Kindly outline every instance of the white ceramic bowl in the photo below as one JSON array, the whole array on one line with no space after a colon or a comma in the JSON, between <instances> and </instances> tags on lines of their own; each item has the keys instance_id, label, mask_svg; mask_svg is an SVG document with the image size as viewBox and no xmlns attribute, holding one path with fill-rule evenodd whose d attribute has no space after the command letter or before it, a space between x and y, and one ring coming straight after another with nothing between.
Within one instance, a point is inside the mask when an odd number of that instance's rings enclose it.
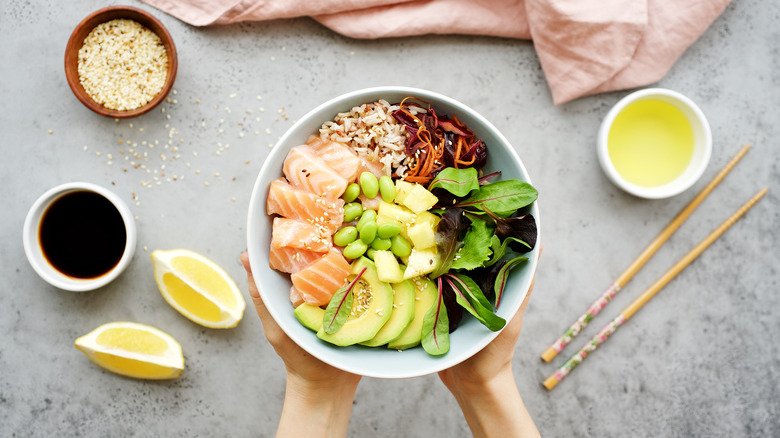
<instances>
[{"instance_id":1,"label":"white ceramic bowl","mask_svg":"<svg viewBox=\"0 0 780 438\"><path fill-rule=\"evenodd\" d=\"M650 88L637 91L628 95L622 99L608 112L601 125L598 133L597 148L599 163L609 179L620 188L636 196L649 199L656 199L667 198L678 194L690 188L703 174L709 162L712 149L712 137L709 124L704 114L696 104L685 96L675 91L658 88ZM610 130L615 119L622 110L632 103L646 99L651 99L663 101L674 105L685 114L693 130L694 141L693 156L687 167L680 176L668 183L655 187L646 187L629 182L620 175L610 159L608 149L608 138Z\"/></svg>"},{"instance_id":2,"label":"white ceramic bowl","mask_svg":"<svg viewBox=\"0 0 780 438\"><path fill-rule=\"evenodd\" d=\"M299 345L312 355L333 366L352 373L379 378L408 378L437 372L455 365L477 353L497 336L465 312L462 323L450 337L450 351L441 357L430 356L420 347L401 352L381 347L372 348L359 346L341 347L334 346L317 338L315 333L304 327L295 318L289 298L290 276L270 269L268 261L273 219L265 213L269 183L282 176L282 164L290 148L304 143L309 136L316 133L323 123L334 118L337 113L348 111L354 106L383 99L393 103L400 102L405 96L414 96L428 102L442 115L455 115L488 145L489 155L485 169L489 171L500 170L504 179L516 178L531 183L528 173L514 148L494 126L473 110L459 102L440 94L420 89L388 86L359 90L339 96L315 108L300 119L288 130L271 151L258 176L250 200L247 229L250 264L262 298L270 313L283 330ZM538 242L535 249L527 254L529 261L525 266L512 272L497 314L508 320L517 312L527 292L537 265L539 246ZM527 209L535 217L539 228L539 212L536 202Z\"/></svg>"},{"instance_id":3,"label":"white ceramic bowl","mask_svg":"<svg viewBox=\"0 0 780 438\"><path fill-rule=\"evenodd\" d=\"M50 284L58 288L70 291L79 292L89 291L102 287L117 278L125 269L131 261L135 251L137 239L134 217L125 203L115 194L107 189L95 184L84 182L72 182L57 186L47 191L36 200L28 212L23 226L23 242L25 253L29 262L38 275ZM86 279L76 278L66 275L56 269L48 262L44 256L39 237L39 231L41 220L48 207L63 195L76 191L90 191L101 195L112 203L117 209L121 215L125 226L126 236L126 242L123 254L118 263L108 272L98 277Z\"/></svg>"}]
</instances>

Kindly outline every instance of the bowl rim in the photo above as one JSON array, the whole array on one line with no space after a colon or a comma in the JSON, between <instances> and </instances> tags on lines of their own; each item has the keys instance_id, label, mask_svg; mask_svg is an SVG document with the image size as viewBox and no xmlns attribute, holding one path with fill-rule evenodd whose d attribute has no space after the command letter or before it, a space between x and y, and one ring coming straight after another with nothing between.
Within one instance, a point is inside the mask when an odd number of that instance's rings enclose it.
<instances>
[{"instance_id":1,"label":"bowl rim","mask_svg":"<svg viewBox=\"0 0 780 438\"><path fill-rule=\"evenodd\" d=\"M135 7L124 5L114 5L94 11L77 24L71 34L65 48L64 65L67 83L76 97L81 103L94 112L103 116L120 119L136 117L151 111L163 101L173 88L178 68L178 57L175 43L170 33L160 20L149 12ZM168 59L168 76L165 83L159 93L151 100L141 107L131 110L116 110L110 109L94 101L80 83L78 72L78 52L83 44L83 40L96 25L118 18L127 18L138 22L158 35L165 46Z\"/></svg>"},{"instance_id":2,"label":"bowl rim","mask_svg":"<svg viewBox=\"0 0 780 438\"><path fill-rule=\"evenodd\" d=\"M120 197L110 190L102 186L93 183L76 181L61 184L51 188L38 197L27 212L23 227L23 246L26 257L34 270L43 280L60 289L75 292L84 292L94 290L106 285L118 277L127 267L134 256L137 243L137 233L134 216L128 206ZM111 202L120 214L123 220L127 236L124 252L116 266L106 273L94 278L86 279L80 279L69 277L55 269L45 258L39 240L39 229L41 220L50 205L65 194L79 191L89 191L99 194Z\"/></svg>"},{"instance_id":3,"label":"bowl rim","mask_svg":"<svg viewBox=\"0 0 780 438\"><path fill-rule=\"evenodd\" d=\"M479 113L457 100L435 92L418 88L402 86L380 86L360 89L342 94L328 100L309 111L292 126L279 140L263 163L256 179L250 199L247 221L247 237L248 248L252 249L252 242L259 242L260 231L253 226L254 211L256 215L265 215L266 209L267 188L263 183L263 177L269 172L280 173L279 163L289 148L281 148L291 136L297 134L296 127L304 126L316 116L321 124L327 120L319 120L321 112L329 108L334 108L333 115L344 110L347 102L365 95L364 99L379 99L384 94L397 93L414 96L430 102L434 105L440 102L463 111L476 120L508 149L508 153L516 163L521 172L520 178L531 184L531 180L525 167L517 152L499 130ZM434 373L450 367L474 355L494 339L500 332L487 332L477 343L470 345L464 354L454 361L445 355L441 357L433 357L429 365L413 371L401 372L381 372L366 369L332 360L327 354L322 354L305 339L299 338L295 331L287 330L279 314L280 309L266 305L267 310L282 329L294 342L306 351L324 362L348 372L376 378L412 378ZM529 270L527 284L520 285L522 295L505 318L508 322L517 312L528 291L537 267L541 237L541 224L539 216L537 200L529 206L537 221L537 244L533 250L526 254L529 264L523 268ZM259 264L264 261L267 266L267 258L261 259L259 254L253 254L250 249L249 254L250 265L255 278L260 278L259 274L264 267ZM256 282L261 297L266 303L270 292L262 282Z\"/></svg>"},{"instance_id":4,"label":"bowl rim","mask_svg":"<svg viewBox=\"0 0 780 438\"><path fill-rule=\"evenodd\" d=\"M610 181L625 191L635 196L647 199L663 199L677 195L688 189L698 181L705 171L711 158L712 148L712 135L710 126L704 113L696 103L681 93L673 90L662 88L647 88L632 92L621 99L611 108L601 123L597 136L597 154L600 165ZM674 104L684 111L692 124L698 124L703 136L701 156L698 161L691 160L692 172L685 172L673 181L657 187L647 187L638 185L625 180L619 173L609 157L608 146L608 137L612 124L619 113L630 104L642 100L649 99L660 96L663 100ZM689 115L693 115L693 121Z\"/></svg>"}]
</instances>

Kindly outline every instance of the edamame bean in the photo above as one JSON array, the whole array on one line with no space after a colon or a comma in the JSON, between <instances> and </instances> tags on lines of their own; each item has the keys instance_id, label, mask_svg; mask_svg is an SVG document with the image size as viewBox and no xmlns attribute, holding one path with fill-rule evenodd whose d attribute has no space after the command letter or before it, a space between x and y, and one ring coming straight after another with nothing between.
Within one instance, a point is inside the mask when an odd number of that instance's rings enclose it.
<instances>
[{"instance_id":1,"label":"edamame bean","mask_svg":"<svg viewBox=\"0 0 780 438\"><path fill-rule=\"evenodd\" d=\"M376 222L376 211L369 209L362 212L362 215L356 226L357 230L360 231L365 224L369 222Z\"/></svg>"},{"instance_id":2,"label":"edamame bean","mask_svg":"<svg viewBox=\"0 0 780 438\"><path fill-rule=\"evenodd\" d=\"M379 191L379 183L377 177L371 172L366 171L360 174L359 180L360 186L363 193L367 198L372 199L378 195Z\"/></svg>"},{"instance_id":3,"label":"edamame bean","mask_svg":"<svg viewBox=\"0 0 780 438\"><path fill-rule=\"evenodd\" d=\"M378 181L378 186L382 199L386 202L391 203L395 199L396 193L395 185L392 180L390 176L385 175L380 177Z\"/></svg>"},{"instance_id":4,"label":"edamame bean","mask_svg":"<svg viewBox=\"0 0 780 438\"><path fill-rule=\"evenodd\" d=\"M375 239L377 232L378 227L376 221L369 221L364 224L359 232L360 238L364 243L369 244Z\"/></svg>"},{"instance_id":5,"label":"edamame bean","mask_svg":"<svg viewBox=\"0 0 780 438\"><path fill-rule=\"evenodd\" d=\"M341 229L334 234L333 239L334 244L338 246L344 247L356 240L358 236L358 230L353 226L348 226Z\"/></svg>"},{"instance_id":6,"label":"edamame bean","mask_svg":"<svg viewBox=\"0 0 780 438\"><path fill-rule=\"evenodd\" d=\"M391 252L398 257L405 257L411 255L411 244L403 237L399 235L395 235L391 240Z\"/></svg>"},{"instance_id":7,"label":"edamame bean","mask_svg":"<svg viewBox=\"0 0 780 438\"><path fill-rule=\"evenodd\" d=\"M360 240L356 240L346 246L343 250L343 254L345 258L352 259L356 259L363 255L367 250L367 245Z\"/></svg>"},{"instance_id":8,"label":"edamame bean","mask_svg":"<svg viewBox=\"0 0 780 438\"><path fill-rule=\"evenodd\" d=\"M371 259L374 260L374 253L377 251L374 249L369 247L366 252L366 256Z\"/></svg>"},{"instance_id":9,"label":"edamame bean","mask_svg":"<svg viewBox=\"0 0 780 438\"><path fill-rule=\"evenodd\" d=\"M342 197L345 203L350 203L359 197L360 193L360 186L356 183L350 183L347 187Z\"/></svg>"},{"instance_id":10,"label":"edamame bean","mask_svg":"<svg viewBox=\"0 0 780 438\"><path fill-rule=\"evenodd\" d=\"M387 250L391 248L391 239L375 238L371 243L370 245L372 249L377 250Z\"/></svg>"},{"instance_id":11,"label":"edamame bean","mask_svg":"<svg viewBox=\"0 0 780 438\"><path fill-rule=\"evenodd\" d=\"M352 202L344 205L344 222L350 222L360 217L363 213L363 209L361 204L356 202Z\"/></svg>"},{"instance_id":12,"label":"edamame bean","mask_svg":"<svg viewBox=\"0 0 780 438\"><path fill-rule=\"evenodd\" d=\"M381 238L388 239L399 234L402 230L402 226L395 222L390 222L379 225L377 235Z\"/></svg>"}]
</instances>

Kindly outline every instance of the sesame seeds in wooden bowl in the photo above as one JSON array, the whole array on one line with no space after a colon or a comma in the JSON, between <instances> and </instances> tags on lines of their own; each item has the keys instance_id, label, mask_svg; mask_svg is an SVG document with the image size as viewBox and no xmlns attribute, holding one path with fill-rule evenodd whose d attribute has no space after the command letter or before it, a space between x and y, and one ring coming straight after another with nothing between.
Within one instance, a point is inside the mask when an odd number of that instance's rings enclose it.
<instances>
[{"instance_id":1,"label":"sesame seeds in wooden bowl","mask_svg":"<svg viewBox=\"0 0 780 438\"><path fill-rule=\"evenodd\" d=\"M87 108L101 115L114 118L131 118L148 112L158 105L172 89L177 70L177 53L172 37L160 21L146 11L128 6L112 6L97 11L89 15L76 26L67 44L65 55L65 69L67 81L74 94Z\"/></svg>"}]
</instances>

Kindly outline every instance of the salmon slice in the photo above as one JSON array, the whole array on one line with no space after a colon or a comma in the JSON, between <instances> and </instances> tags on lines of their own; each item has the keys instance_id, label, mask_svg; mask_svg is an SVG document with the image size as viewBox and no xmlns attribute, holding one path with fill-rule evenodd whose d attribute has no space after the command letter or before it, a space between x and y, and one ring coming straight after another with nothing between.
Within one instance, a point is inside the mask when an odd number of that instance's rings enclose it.
<instances>
[{"instance_id":1,"label":"salmon slice","mask_svg":"<svg viewBox=\"0 0 780 438\"><path fill-rule=\"evenodd\" d=\"M364 171L368 171L374 174L378 178L384 175L389 175L389 173L385 173L383 164L377 160L373 161L366 157L358 157L361 161L361 167L359 173L361 173Z\"/></svg>"},{"instance_id":2,"label":"salmon slice","mask_svg":"<svg viewBox=\"0 0 780 438\"><path fill-rule=\"evenodd\" d=\"M373 198L369 199L365 195L361 193L358 198L364 210L369 209L378 210L380 205L382 201L382 197L379 195Z\"/></svg>"},{"instance_id":3,"label":"salmon slice","mask_svg":"<svg viewBox=\"0 0 780 438\"><path fill-rule=\"evenodd\" d=\"M320 306L328 304L333 294L346 284L347 278L350 272L350 265L338 250L333 249L326 255L304 269L291 275L293 285L305 302L313 305Z\"/></svg>"},{"instance_id":4,"label":"salmon slice","mask_svg":"<svg viewBox=\"0 0 780 438\"><path fill-rule=\"evenodd\" d=\"M291 286L290 291L290 300L294 308L297 308L300 304L304 303L304 301L301 295L294 286Z\"/></svg>"},{"instance_id":5,"label":"salmon slice","mask_svg":"<svg viewBox=\"0 0 780 438\"><path fill-rule=\"evenodd\" d=\"M340 199L331 200L308 191L291 185L282 177L270 183L267 205L267 211L269 215L277 214L286 218L302 220L314 225L321 225L327 228L330 234L334 233L342 225L344 213L343 209L344 201Z\"/></svg>"},{"instance_id":6,"label":"salmon slice","mask_svg":"<svg viewBox=\"0 0 780 438\"><path fill-rule=\"evenodd\" d=\"M324 253L329 251L332 245L332 241L328 229L322 226L310 224L300 220L277 217L273 219L272 234L272 240L271 244L272 248L280 248L285 247L301 249L309 251Z\"/></svg>"},{"instance_id":7,"label":"salmon slice","mask_svg":"<svg viewBox=\"0 0 780 438\"><path fill-rule=\"evenodd\" d=\"M353 150L348 146L342 143L327 140L323 140L315 136L311 136L307 142L316 155L322 159L324 163L333 169L340 175L351 182L356 181L361 171L361 160Z\"/></svg>"},{"instance_id":8,"label":"salmon slice","mask_svg":"<svg viewBox=\"0 0 780 438\"><path fill-rule=\"evenodd\" d=\"M317 156L311 148L305 145L301 145L292 148L285 159L283 166L283 172L290 184L334 200L339 198L346 188L348 181L334 170L325 164L322 159Z\"/></svg>"},{"instance_id":9,"label":"salmon slice","mask_svg":"<svg viewBox=\"0 0 780 438\"><path fill-rule=\"evenodd\" d=\"M325 255L325 253L309 251L302 249L287 247L281 247L277 248L272 245L269 254L269 266L273 269L282 272L291 274L301 270Z\"/></svg>"}]
</instances>

